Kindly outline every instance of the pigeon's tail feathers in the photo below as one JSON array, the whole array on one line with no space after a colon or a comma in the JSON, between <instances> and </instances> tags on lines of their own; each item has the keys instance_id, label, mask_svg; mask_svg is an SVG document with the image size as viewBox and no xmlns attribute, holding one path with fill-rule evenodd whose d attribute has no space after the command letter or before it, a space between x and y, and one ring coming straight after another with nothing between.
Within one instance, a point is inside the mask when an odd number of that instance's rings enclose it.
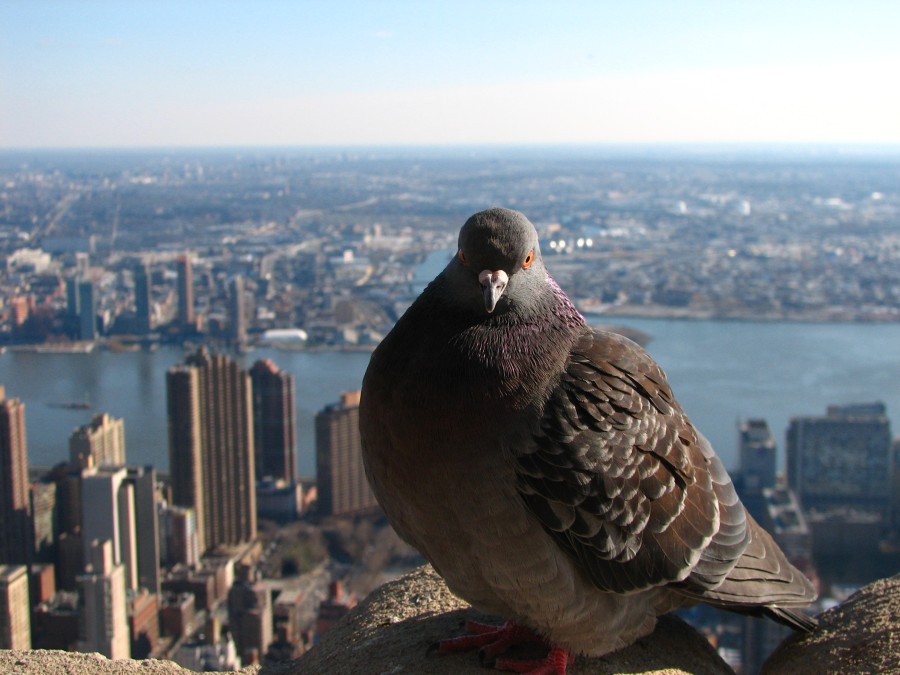
<instances>
[{"instance_id":1,"label":"pigeon's tail feathers","mask_svg":"<svg viewBox=\"0 0 900 675\"><path fill-rule=\"evenodd\" d=\"M812 632L819 626L816 618L806 613L801 609L783 607L775 605L738 605L727 603L719 603L706 600L707 604L717 608L743 615L763 619L770 619L793 630L806 633Z\"/></svg>"},{"instance_id":2,"label":"pigeon's tail feathers","mask_svg":"<svg viewBox=\"0 0 900 675\"><path fill-rule=\"evenodd\" d=\"M768 533L746 514L752 537L747 547L725 580L717 587L710 589L684 589L685 594L708 604L736 612L758 616L765 616L798 630L811 631L816 625L814 620L794 608L807 606L816 599L817 595L815 588L802 572L792 565Z\"/></svg>"},{"instance_id":3,"label":"pigeon's tail feathers","mask_svg":"<svg viewBox=\"0 0 900 675\"><path fill-rule=\"evenodd\" d=\"M818 622L815 618L798 609L786 608L772 605L762 607L762 614L767 617L792 629L803 632L812 632L817 628Z\"/></svg>"}]
</instances>

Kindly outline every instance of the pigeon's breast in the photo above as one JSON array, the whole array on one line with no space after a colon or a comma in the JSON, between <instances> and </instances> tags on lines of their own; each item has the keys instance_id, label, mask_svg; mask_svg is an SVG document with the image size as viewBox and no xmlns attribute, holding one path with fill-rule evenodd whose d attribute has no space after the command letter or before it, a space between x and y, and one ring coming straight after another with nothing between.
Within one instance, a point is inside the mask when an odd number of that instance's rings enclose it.
<instances>
[{"instance_id":1,"label":"pigeon's breast","mask_svg":"<svg viewBox=\"0 0 900 675\"><path fill-rule=\"evenodd\" d=\"M405 539L419 549L446 581L451 591L482 611L526 624L576 652L603 653L619 648L652 630L662 591L655 589L636 598L601 592L586 579L572 559L558 547L524 505L518 492L507 441L489 434L470 435L465 429L444 428L437 437L424 436L393 457L397 462L381 464L376 477L376 492L390 520Z\"/></svg>"}]
</instances>

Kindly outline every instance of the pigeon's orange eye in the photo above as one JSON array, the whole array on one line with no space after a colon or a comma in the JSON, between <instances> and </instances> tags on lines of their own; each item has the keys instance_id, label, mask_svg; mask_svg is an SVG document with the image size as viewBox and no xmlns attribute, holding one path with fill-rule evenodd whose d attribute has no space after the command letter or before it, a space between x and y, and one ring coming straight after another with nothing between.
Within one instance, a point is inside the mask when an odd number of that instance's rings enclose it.
<instances>
[{"instance_id":1,"label":"pigeon's orange eye","mask_svg":"<svg viewBox=\"0 0 900 675\"><path fill-rule=\"evenodd\" d=\"M529 268L533 262L534 258L534 251L529 251L522 263L523 270Z\"/></svg>"},{"instance_id":2,"label":"pigeon's orange eye","mask_svg":"<svg viewBox=\"0 0 900 675\"><path fill-rule=\"evenodd\" d=\"M465 265L467 262L464 254L461 248L458 251L458 256L459 261Z\"/></svg>"}]
</instances>

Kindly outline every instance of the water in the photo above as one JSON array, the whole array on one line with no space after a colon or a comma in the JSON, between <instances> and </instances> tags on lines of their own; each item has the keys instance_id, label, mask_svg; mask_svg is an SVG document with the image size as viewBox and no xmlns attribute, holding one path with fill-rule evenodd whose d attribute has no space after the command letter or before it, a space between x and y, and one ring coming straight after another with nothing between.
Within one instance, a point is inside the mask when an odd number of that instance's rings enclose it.
<instances>
[{"instance_id":1,"label":"water","mask_svg":"<svg viewBox=\"0 0 900 675\"><path fill-rule=\"evenodd\" d=\"M828 404L881 401L887 405L889 418L900 412L900 324L853 324L742 322L616 319L616 323L640 329L653 337L647 349L666 371L675 394L694 423L709 439L729 468L736 467L737 440L736 421L749 417L763 417L767 420L783 454L784 436L790 417L802 415L823 415Z\"/></svg>"},{"instance_id":2,"label":"water","mask_svg":"<svg viewBox=\"0 0 900 675\"><path fill-rule=\"evenodd\" d=\"M766 418L781 447L790 416L823 414L827 404L884 400L891 415L900 413L900 325L692 321L615 318L614 323L636 328L652 336L647 349L666 371L676 395L697 427L707 436L730 469L736 466L736 421L750 417ZM10 352L0 356L0 384L6 385L7 395L25 401L29 459L33 465L48 466L68 459L68 438L74 428L88 422L93 412L105 412L125 420L127 460L133 464L152 464L164 472L168 465L165 371L183 360L184 354L179 348L165 347L155 352L68 354L42 354ZM317 411L338 399L341 392L359 388L370 355L362 352L292 352L261 348L239 358L247 368L258 358L269 358L297 379L298 467L302 475L313 475L315 468L314 417ZM431 253L417 269L413 284L421 289L444 267L454 251L444 250ZM90 401L93 411L61 409L52 405L76 401ZM589 317L594 324L607 320L602 317Z\"/></svg>"},{"instance_id":3,"label":"water","mask_svg":"<svg viewBox=\"0 0 900 675\"><path fill-rule=\"evenodd\" d=\"M730 469L736 464L736 420L751 417L766 417L781 447L790 416L823 414L827 404L884 400L890 416L900 413L900 325L817 324L615 319L616 323L640 329L653 337L647 349L665 369L678 399L699 429L708 437ZM113 353L99 350L88 354L44 354L8 352L0 356L0 380L9 396L25 401L29 459L31 465L48 466L68 459L68 438L74 428L88 422L93 411L61 409L51 405L88 400L94 410L125 419L127 462L134 464L152 464L164 472L168 465L165 371L183 360L184 352L171 346L154 352ZM359 388L370 355L363 352L289 352L266 348L241 356L246 368L259 358L269 358L296 377L298 414L298 465L302 474L314 474L314 414L324 406L337 400L341 392Z\"/></svg>"},{"instance_id":4,"label":"water","mask_svg":"<svg viewBox=\"0 0 900 675\"><path fill-rule=\"evenodd\" d=\"M185 353L179 348L164 347L155 352L115 353L97 350L88 354L43 354L8 352L0 357L0 383L6 387L7 396L20 399L25 403L29 462L37 466L49 466L68 459L68 438L74 428L88 422L94 412L106 412L125 421L127 461L132 464L151 464L164 472L168 467L168 450L165 379L166 370L183 361ZM338 400L341 392L359 388L369 357L367 353L333 353L293 352L261 348L238 358L246 369L258 358L270 358L283 369L295 375L298 422L298 466L302 474L314 474L314 415L324 406ZM89 401L93 410L75 410L59 408L53 405L74 401Z\"/></svg>"}]
</instances>

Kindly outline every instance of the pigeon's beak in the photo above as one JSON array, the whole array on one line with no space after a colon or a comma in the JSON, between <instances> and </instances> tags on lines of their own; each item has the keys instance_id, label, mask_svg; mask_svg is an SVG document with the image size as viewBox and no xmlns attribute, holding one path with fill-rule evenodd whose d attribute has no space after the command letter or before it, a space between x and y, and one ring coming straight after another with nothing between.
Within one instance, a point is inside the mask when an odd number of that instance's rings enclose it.
<instances>
[{"instance_id":1,"label":"pigeon's beak","mask_svg":"<svg viewBox=\"0 0 900 675\"><path fill-rule=\"evenodd\" d=\"M493 312L508 283L508 276L506 272L502 270L495 271L487 270L483 270L479 275L479 281L482 286L485 308L488 313Z\"/></svg>"}]
</instances>

